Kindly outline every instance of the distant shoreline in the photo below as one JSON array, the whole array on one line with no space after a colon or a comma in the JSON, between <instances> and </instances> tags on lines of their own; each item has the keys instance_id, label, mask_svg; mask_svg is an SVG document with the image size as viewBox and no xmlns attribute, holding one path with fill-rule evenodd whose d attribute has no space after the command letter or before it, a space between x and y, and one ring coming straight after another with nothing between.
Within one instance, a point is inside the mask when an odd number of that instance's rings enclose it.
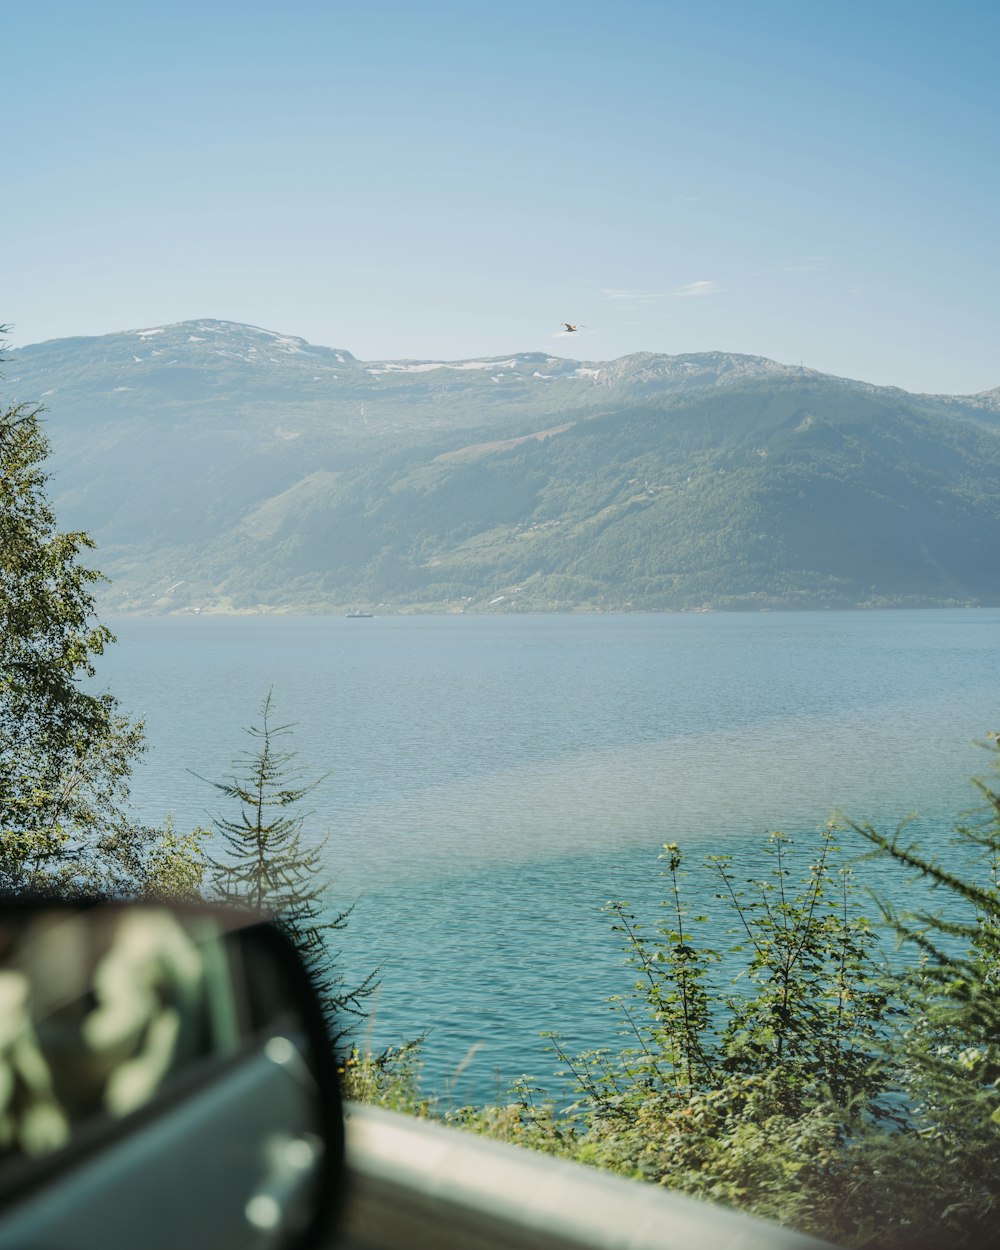
<instances>
[{"instance_id":1,"label":"distant shoreline","mask_svg":"<svg viewBox=\"0 0 1000 1250\"><path fill-rule=\"evenodd\" d=\"M770 614L839 612L858 613L877 611L936 610L983 610L1000 607L1000 603L939 601L879 602L831 605L813 604L783 604L755 606L751 604L706 605L693 607L677 607L580 605L507 608L480 606L457 608L444 605L388 605L369 608L370 618L419 616L482 617L569 615L588 616L750 614ZM228 606L210 605L203 608L126 608L99 603L97 609L100 616L127 619L175 619L271 617L324 617L349 619L352 609L345 606L301 605L262 605L238 608Z\"/></svg>"}]
</instances>

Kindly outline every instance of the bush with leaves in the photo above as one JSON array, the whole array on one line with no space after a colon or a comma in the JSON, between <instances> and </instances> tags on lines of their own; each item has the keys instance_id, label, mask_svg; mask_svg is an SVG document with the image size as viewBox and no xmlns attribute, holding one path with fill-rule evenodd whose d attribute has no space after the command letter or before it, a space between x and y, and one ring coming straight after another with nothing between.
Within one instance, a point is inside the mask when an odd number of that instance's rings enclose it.
<instances>
[{"instance_id":1,"label":"bush with leaves","mask_svg":"<svg viewBox=\"0 0 1000 1250\"><path fill-rule=\"evenodd\" d=\"M816 853L797 886L792 884L791 841L784 834L771 834L766 850L772 861L771 875L738 884L730 857L717 855L708 861L718 880L717 900L729 907L740 941L725 957L739 957L740 966L728 985L717 985L723 953L696 940L708 917L691 917L682 895L682 854L674 843L663 848L668 882L667 919L650 938L624 902L609 903L614 929L624 936L631 964L638 970L637 996L615 1000L633 1044L614 1057L598 1053L573 1062L563 1053L592 1116L622 1120L652 1096L671 1102L720 1087L724 1079L766 1077L782 1111L792 1115L823 1102L843 1109L876 1104L889 1076L877 1059L888 1007L887 994L878 977L874 930L857 906L849 868L835 868L834 830L821 833Z\"/></svg>"},{"instance_id":2,"label":"bush with leaves","mask_svg":"<svg viewBox=\"0 0 1000 1250\"><path fill-rule=\"evenodd\" d=\"M345 1098L424 1118L435 1115L433 1100L421 1092L419 1078L421 1038L396 1046L390 1046L377 1053L366 1052L354 1044L341 1062L338 1071L341 1078L341 1094Z\"/></svg>"},{"instance_id":3,"label":"bush with leaves","mask_svg":"<svg viewBox=\"0 0 1000 1250\"><path fill-rule=\"evenodd\" d=\"M665 845L666 919L649 935L623 901L607 905L638 975L634 994L612 999L629 1043L623 1050L570 1055L552 1033L553 1048L577 1090L577 1102L561 1113L525 1081L516 1086L508 1106L462 1110L451 1117L466 1127L727 1204L834 1239L863 1237L871 1222L866 1205L873 1187L872 1168L851 1145L879 1121L893 1066L879 1059L893 1005L879 975L876 934L857 903L849 868L838 867L834 829L826 828L796 882L794 849L788 837L773 833L767 844L771 873L739 883L730 857L716 856L706 861L717 882L716 901L729 910L738 945L724 952L698 939L709 917L691 915L684 897L682 855L676 844Z\"/></svg>"},{"instance_id":4,"label":"bush with leaves","mask_svg":"<svg viewBox=\"0 0 1000 1250\"><path fill-rule=\"evenodd\" d=\"M505 1107L465 1109L452 1119L476 1131L614 1170L780 1221L841 1244L885 1250L975 1250L1000 1246L1000 780L976 779L983 809L958 825L948 867L905 842L905 824L888 838L869 825L847 822L827 830L797 889L790 885L789 841L772 834L772 875L738 886L728 857L708 860L744 940L730 952L716 951L695 939L708 918L690 916L684 902L680 851L666 846L668 919L650 938L623 902L609 905L639 975L636 996L615 1001L631 1043L624 1051L569 1056L556 1037L553 1046L579 1090L576 1105L561 1113L522 1081ZM907 874L933 886L942 908L911 912L882 903L882 920L903 941L902 955L887 972L878 958L878 931L859 913L848 871L834 867L834 836L858 832ZM992 734L987 744L1000 774L1000 737Z\"/></svg>"}]
</instances>

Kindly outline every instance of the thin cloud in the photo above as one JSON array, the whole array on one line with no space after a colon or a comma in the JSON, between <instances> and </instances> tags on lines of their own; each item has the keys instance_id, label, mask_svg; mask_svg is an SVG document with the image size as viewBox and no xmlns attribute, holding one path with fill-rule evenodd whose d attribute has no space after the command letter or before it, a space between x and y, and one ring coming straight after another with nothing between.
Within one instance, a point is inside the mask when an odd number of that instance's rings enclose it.
<instances>
[{"instance_id":1,"label":"thin cloud","mask_svg":"<svg viewBox=\"0 0 1000 1250\"><path fill-rule=\"evenodd\" d=\"M785 266L785 272L814 272L824 270L829 267L829 262L827 258L822 256L811 256L796 264Z\"/></svg>"},{"instance_id":2,"label":"thin cloud","mask_svg":"<svg viewBox=\"0 0 1000 1250\"><path fill-rule=\"evenodd\" d=\"M609 300L632 304L650 304L667 297L664 293L652 292L634 289L611 288L602 290L602 294Z\"/></svg>"},{"instance_id":3,"label":"thin cloud","mask_svg":"<svg viewBox=\"0 0 1000 1250\"><path fill-rule=\"evenodd\" d=\"M677 202L694 203L701 202L702 198L701 196L697 196L677 193L672 197Z\"/></svg>"},{"instance_id":4,"label":"thin cloud","mask_svg":"<svg viewBox=\"0 0 1000 1250\"><path fill-rule=\"evenodd\" d=\"M671 293L676 296L701 296L713 294L718 292L722 289L716 281L704 280L688 283L677 288Z\"/></svg>"}]
</instances>

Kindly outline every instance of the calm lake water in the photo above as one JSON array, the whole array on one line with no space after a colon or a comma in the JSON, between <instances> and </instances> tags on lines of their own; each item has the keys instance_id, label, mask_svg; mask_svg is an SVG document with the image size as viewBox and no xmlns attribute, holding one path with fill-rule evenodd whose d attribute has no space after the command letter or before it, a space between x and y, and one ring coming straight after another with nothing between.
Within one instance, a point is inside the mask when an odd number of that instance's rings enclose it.
<instances>
[{"instance_id":1,"label":"calm lake water","mask_svg":"<svg viewBox=\"0 0 1000 1250\"><path fill-rule=\"evenodd\" d=\"M657 855L663 841L678 841L688 854L691 888L713 906L714 887L698 864L707 853L727 852L752 873L767 830L780 829L806 843L835 809L887 829L915 811L914 835L947 854L947 828L975 799L967 779L990 765L973 741L1000 727L1000 609L834 613L468 617L128 619L111 622L120 642L103 660L98 679L146 721L150 750L132 786L136 810L144 819L205 826L224 809L206 780L228 778L269 688L303 779L326 778L310 797L309 836L326 836L334 902L358 904L341 944L345 963L356 974L381 964L384 980L366 1036L374 1047L431 1030L424 1048L426 1088L460 1100L488 1098L524 1072L551 1086L555 1063L538 1037L540 1030L560 1030L570 1048L616 1043L616 1024L604 1001L632 983L602 904L621 897L654 922L661 893ZM894 874L868 866L862 871L897 894L909 887ZM456 1079L455 1070L473 1045L476 1055Z\"/></svg>"}]
</instances>

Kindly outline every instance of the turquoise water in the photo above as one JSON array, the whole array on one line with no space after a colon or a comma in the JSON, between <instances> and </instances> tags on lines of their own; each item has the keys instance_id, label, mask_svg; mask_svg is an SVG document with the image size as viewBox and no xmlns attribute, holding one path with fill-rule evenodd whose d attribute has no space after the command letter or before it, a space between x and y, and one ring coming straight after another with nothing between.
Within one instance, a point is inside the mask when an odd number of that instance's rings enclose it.
<instances>
[{"instance_id":1,"label":"turquoise water","mask_svg":"<svg viewBox=\"0 0 1000 1250\"><path fill-rule=\"evenodd\" d=\"M527 1072L550 1084L554 1063L538 1039L539 1030L559 1029L573 1045L615 1044L615 1023L603 1001L631 982L601 906L622 897L655 920L659 887L657 853L662 841L678 841L688 851L692 889L711 901L714 887L696 868L702 855L725 850L751 872L770 828L807 838L836 809L887 828L917 810L915 833L939 847L950 822L974 800L967 778L989 763L972 742L1000 725L1000 610L847 613L373 618L189 618L113 621L120 642L103 661L98 679L146 721L150 748L132 787L137 812L153 821L170 813L181 828L209 822L218 805L208 779L226 778L269 687L304 778L326 778L310 797L309 835L326 836L335 902L358 902L342 944L347 967L359 972L381 964L384 980L367 1038L373 1046L431 1030L424 1048L426 1085L459 1098L490 1097L513 1076ZM474 1045L477 1053L457 1080L452 1074Z\"/></svg>"}]
</instances>

